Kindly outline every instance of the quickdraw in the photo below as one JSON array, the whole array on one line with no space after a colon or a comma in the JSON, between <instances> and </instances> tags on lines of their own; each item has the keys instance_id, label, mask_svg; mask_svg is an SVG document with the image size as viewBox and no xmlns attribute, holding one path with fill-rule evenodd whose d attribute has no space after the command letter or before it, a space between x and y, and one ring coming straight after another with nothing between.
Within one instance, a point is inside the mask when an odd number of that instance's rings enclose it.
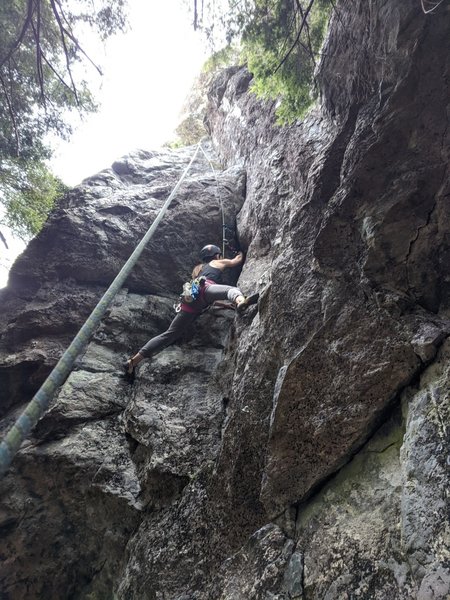
<instances>
[{"instance_id":1,"label":"quickdraw","mask_svg":"<svg viewBox=\"0 0 450 600\"><path fill-rule=\"evenodd\" d=\"M188 282L184 283L182 292L178 303L174 304L174 308L177 313L181 311L181 304L184 303L190 304L196 300L200 297L201 288L205 285L206 277L202 276L194 279Z\"/></svg>"}]
</instances>

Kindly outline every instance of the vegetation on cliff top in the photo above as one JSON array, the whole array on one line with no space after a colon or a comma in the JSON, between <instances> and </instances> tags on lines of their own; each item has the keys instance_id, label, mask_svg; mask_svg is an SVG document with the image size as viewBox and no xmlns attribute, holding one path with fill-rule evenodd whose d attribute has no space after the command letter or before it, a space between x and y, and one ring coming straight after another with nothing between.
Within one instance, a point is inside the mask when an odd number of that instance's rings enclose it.
<instances>
[{"instance_id":1,"label":"vegetation on cliff top","mask_svg":"<svg viewBox=\"0 0 450 600\"><path fill-rule=\"evenodd\" d=\"M239 42L240 50L239 62L246 63L254 76L252 90L260 97L279 100L279 105L277 111L279 122L285 124L302 117L317 97L317 90L314 75L330 17L334 4L334 0L244 0L238 3L228 0L222 6L223 12L219 14L204 14L203 19L198 15L194 18L194 24L203 28L210 39L214 39L218 28L225 32L229 46L214 55L208 63L208 67L214 67L221 63L235 61L235 54L230 48L233 43Z\"/></svg>"}]
</instances>

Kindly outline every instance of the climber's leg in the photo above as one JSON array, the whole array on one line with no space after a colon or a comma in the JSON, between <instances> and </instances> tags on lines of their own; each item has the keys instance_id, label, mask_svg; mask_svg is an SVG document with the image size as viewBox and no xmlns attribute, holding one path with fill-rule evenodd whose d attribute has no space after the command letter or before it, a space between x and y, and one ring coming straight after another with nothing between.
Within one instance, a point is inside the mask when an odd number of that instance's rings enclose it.
<instances>
[{"instance_id":1,"label":"climber's leg","mask_svg":"<svg viewBox=\"0 0 450 600\"><path fill-rule=\"evenodd\" d=\"M134 381L136 366L143 360L155 354L176 341L187 327L199 316L195 313L189 313L181 311L175 317L169 327L166 331L148 341L139 351L124 364L125 378L130 381Z\"/></svg>"},{"instance_id":2,"label":"climber's leg","mask_svg":"<svg viewBox=\"0 0 450 600\"><path fill-rule=\"evenodd\" d=\"M237 287L215 284L211 284L205 291L205 299L209 305L218 300L223 300L227 299L234 303L238 311L241 312L249 306L257 303L259 298L259 294L254 294L246 298Z\"/></svg>"},{"instance_id":3,"label":"climber's leg","mask_svg":"<svg viewBox=\"0 0 450 600\"><path fill-rule=\"evenodd\" d=\"M198 313L191 313L180 311L175 317L169 327L166 331L148 341L139 351L138 354L144 358L148 358L171 344L178 339L186 328L198 317Z\"/></svg>"},{"instance_id":4,"label":"climber's leg","mask_svg":"<svg viewBox=\"0 0 450 600\"><path fill-rule=\"evenodd\" d=\"M212 304L214 302L218 300L228 300L233 303L237 306L241 302L245 299L241 291L236 287L226 285L216 284L210 284L205 291L205 299L208 304Z\"/></svg>"}]
</instances>

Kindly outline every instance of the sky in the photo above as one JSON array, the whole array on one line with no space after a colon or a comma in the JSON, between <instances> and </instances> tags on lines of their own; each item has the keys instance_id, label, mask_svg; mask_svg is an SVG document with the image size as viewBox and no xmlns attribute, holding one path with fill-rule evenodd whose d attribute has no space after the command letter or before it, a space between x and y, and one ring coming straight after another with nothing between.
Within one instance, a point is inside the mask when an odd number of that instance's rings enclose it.
<instances>
[{"instance_id":1,"label":"sky","mask_svg":"<svg viewBox=\"0 0 450 600\"><path fill-rule=\"evenodd\" d=\"M77 185L85 178L111 165L115 160L137 148L156 149L173 138L183 103L196 76L210 53L199 33L193 31L192 18L187 12L186 2L182 0L128 0L129 28L127 33L113 36L101 46L89 40L83 47L102 68L104 77L99 77L93 69L87 72L93 88L97 88L96 99L101 105L99 111L86 117L77 127L69 142L58 142L50 166L53 172L69 186ZM24 243L13 239L11 233L1 228L10 249L8 251L0 239L0 288L6 286L8 271L15 258L24 248Z\"/></svg>"},{"instance_id":2,"label":"sky","mask_svg":"<svg viewBox=\"0 0 450 600\"><path fill-rule=\"evenodd\" d=\"M171 139L172 133L179 121L180 110L196 75L198 75L208 55L200 34L193 31L192 16L188 14L183 0L129 0L129 11L130 31L123 35L117 35L108 40L104 49L97 47L88 54L95 53L95 61L102 65L105 75L100 79L91 69L91 76L97 83L101 81L101 88L96 96L102 105L100 113L86 117L69 144L61 143L52 162L53 171L69 185L75 185L85 178L108 166L118 158L136 148L155 149Z\"/></svg>"}]
</instances>

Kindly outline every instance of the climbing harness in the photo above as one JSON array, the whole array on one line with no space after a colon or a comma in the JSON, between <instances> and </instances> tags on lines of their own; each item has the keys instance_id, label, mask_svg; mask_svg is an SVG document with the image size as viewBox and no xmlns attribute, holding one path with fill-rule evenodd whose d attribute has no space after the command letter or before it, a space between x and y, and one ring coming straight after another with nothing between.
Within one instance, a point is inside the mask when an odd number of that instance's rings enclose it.
<instances>
[{"instance_id":1,"label":"climbing harness","mask_svg":"<svg viewBox=\"0 0 450 600\"><path fill-rule=\"evenodd\" d=\"M183 302L190 303L196 300L200 297L201 289L205 284L207 278L202 276L195 279L189 282L186 282L183 286L183 292L180 297Z\"/></svg>"},{"instance_id":2,"label":"climbing harness","mask_svg":"<svg viewBox=\"0 0 450 600\"><path fill-rule=\"evenodd\" d=\"M176 313L180 312L182 303L186 304L190 304L200 298L202 289L206 282L206 277L202 276L194 279L190 281L184 283L182 293L180 294L178 302L173 305Z\"/></svg>"},{"instance_id":3,"label":"climbing harness","mask_svg":"<svg viewBox=\"0 0 450 600\"><path fill-rule=\"evenodd\" d=\"M70 345L43 384L0 444L0 477L4 475L21 445L46 410L57 388L63 384L71 371L76 359L86 346L105 313L124 283L164 216L181 184L185 178L201 149L215 173L211 163L202 146L200 140L188 165L184 171L150 227L97 305ZM223 204L220 199L222 214L222 221L224 225Z\"/></svg>"}]
</instances>

